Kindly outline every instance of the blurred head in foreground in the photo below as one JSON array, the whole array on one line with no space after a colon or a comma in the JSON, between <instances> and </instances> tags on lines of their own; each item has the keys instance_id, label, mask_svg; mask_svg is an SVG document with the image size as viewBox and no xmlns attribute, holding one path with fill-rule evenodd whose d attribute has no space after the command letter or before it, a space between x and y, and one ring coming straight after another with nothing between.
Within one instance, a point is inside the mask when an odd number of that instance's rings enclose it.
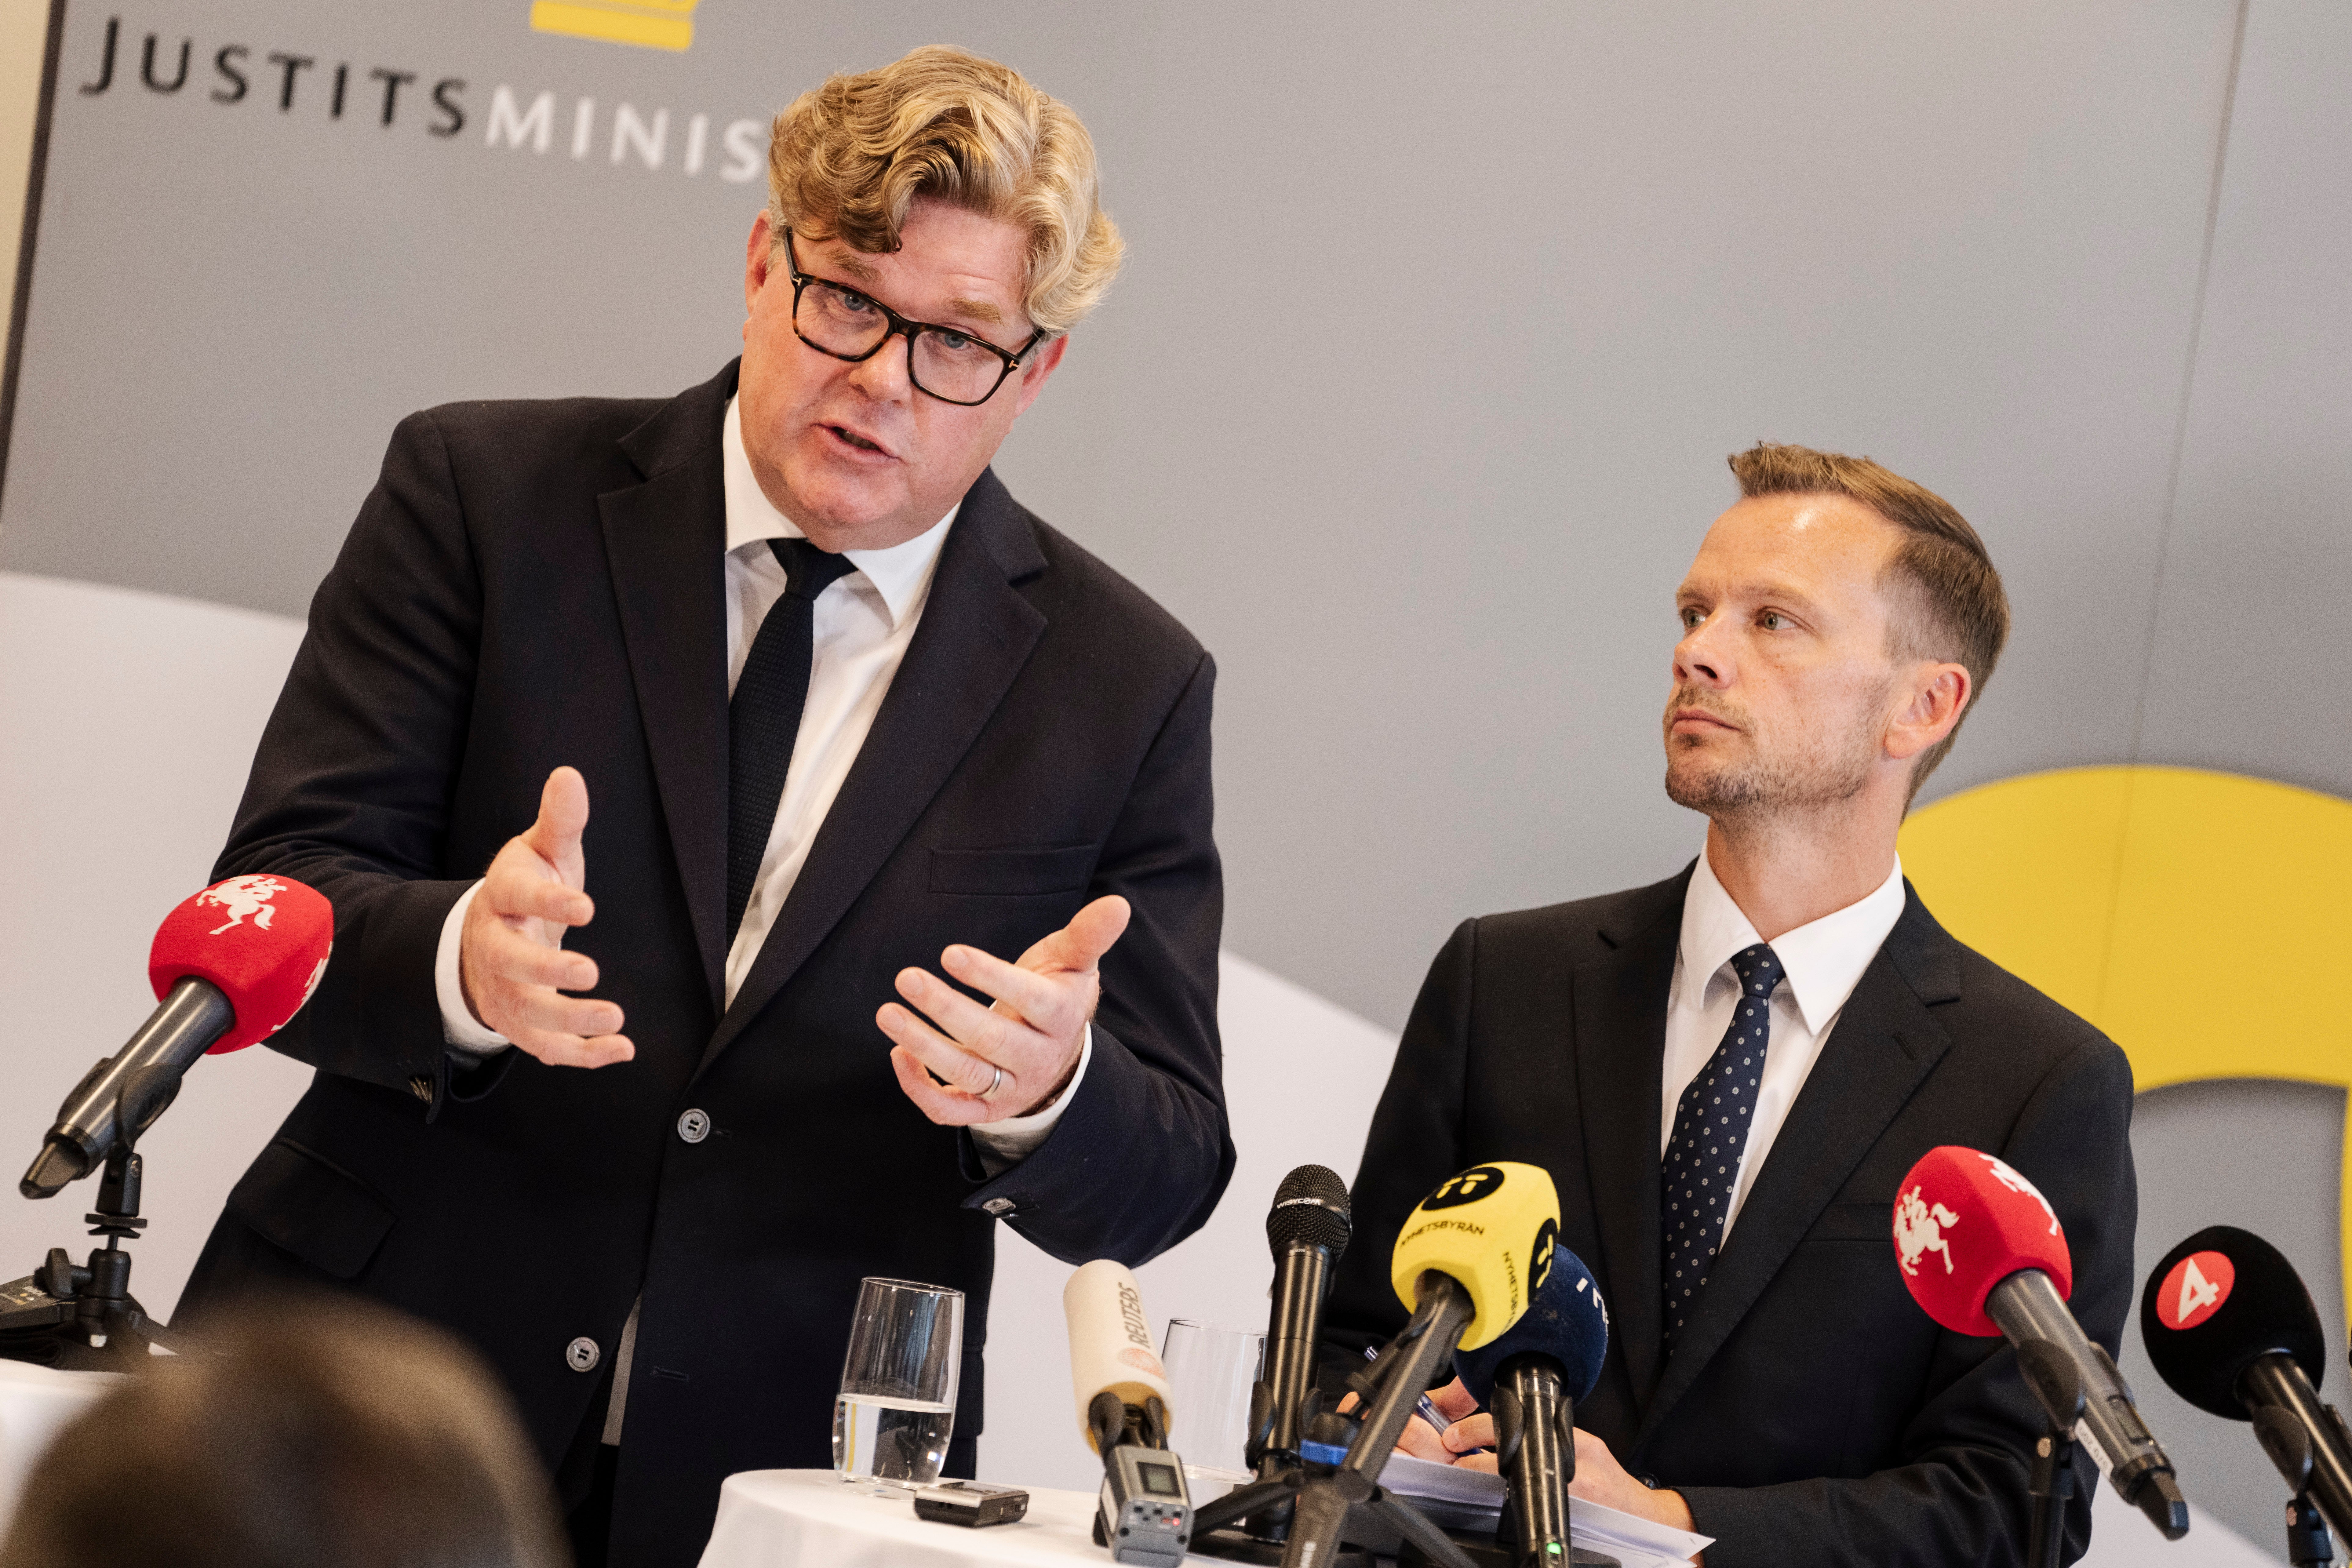
<instances>
[{"instance_id":1,"label":"blurred head in foreground","mask_svg":"<svg viewBox=\"0 0 2352 1568\"><path fill-rule=\"evenodd\" d=\"M276 1318L241 1317L204 1336L204 1353L157 1362L154 1371L114 1391L61 1435L32 1474L0 1556L0 1568L560 1568L565 1563L549 1486L499 1392L473 1357L444 1334L379 1310L339 1302L303 1301Z\"/></svg>"}]
</instances>

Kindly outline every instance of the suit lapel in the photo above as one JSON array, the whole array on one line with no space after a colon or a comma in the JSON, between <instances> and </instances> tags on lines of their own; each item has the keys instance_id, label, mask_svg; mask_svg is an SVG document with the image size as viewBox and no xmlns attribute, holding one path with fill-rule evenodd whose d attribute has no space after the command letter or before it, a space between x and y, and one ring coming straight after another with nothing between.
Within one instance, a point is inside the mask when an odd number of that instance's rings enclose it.
<instances>
[{"instance_id":1,"label":"suit lapel","mask_svg":"<svg viewBox=\"0 0 2352 1568\"><path fill-rule=\"evenodd\" d=\"M723 987L726 802L727 661L724 592L725 505L719 440L726 402L735 390L735 363L717 378L674 399L620 443L644 480L598 496L604 531L640 714L705 978L716 1013Z\"/></svg>"},{"instance_id":2,"label":"suit lapel","mask_svg":"<svg viewBox=\"0 0 2352 1568\"><path fill-rule=\"evenodd\" d=\"M1668 895L1654 906L1643 906L1600 934L1617 951L1576 971L1573 982L1578 1096L1587 1151L1587 1176L1612 1295L1616 1336L1633 1382L1637 1408L1655 1382L1661 1341L1658 1124L1665 1012L1678 941L1681 907L1690 874L1686 871L1657 890Z\"/></svg>"},{"instance_id":3,"label":"suit lapel","mask_svg":"<svg viewBox=\"0 0 2352 1568\"><path fill-rule=\"evenodd\" d=\"M1843 1185L1948 1048L1949 1038L1928 1007L1958 995L1956 945L1927 913L1906 882L1906 908L1843 1009L1779 1132L1645 1413L1633 1447L1637 1453L1722 1347Z\"/></svg>"},{"instance_id":4,"label":"suit lapel","mask_svg":"<svg viewBox=\"0 0 2352 1568\"><path fill-rule=\"evenodd\" d=\"M917 631L871 730L816 836L803 868L742 984L704 1053L699 1071L709 1066L791 979L871 881L961 760L1023 668L1046 625L1045 618L1013 584L1045 567L1025 515L991 471L976 481L949 533Z\"/></svg>"}]
</instances>

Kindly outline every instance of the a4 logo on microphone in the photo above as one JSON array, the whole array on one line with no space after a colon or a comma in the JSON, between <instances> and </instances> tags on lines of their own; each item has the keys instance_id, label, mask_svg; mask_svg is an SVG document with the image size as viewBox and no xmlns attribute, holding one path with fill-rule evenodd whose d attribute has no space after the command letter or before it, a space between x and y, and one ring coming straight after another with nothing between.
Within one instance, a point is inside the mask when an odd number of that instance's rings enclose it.
<instances>
[{"instance_id":1,"label":"a4 logo on microphone","mask_svg":"<svg viewBox=\"0 0 2352 1568\"><path fill-rule=\"evenodd\" d=\"M2177 1331L2191 1329L2210 1319L2227 1299L2235 1282L2235 1268L2226 1254L2205 1249L2180 1258L2158 1283L2152 1281L2151 1295L2158 1321L2165 1329Z\"/></svg>"}]
</instances>

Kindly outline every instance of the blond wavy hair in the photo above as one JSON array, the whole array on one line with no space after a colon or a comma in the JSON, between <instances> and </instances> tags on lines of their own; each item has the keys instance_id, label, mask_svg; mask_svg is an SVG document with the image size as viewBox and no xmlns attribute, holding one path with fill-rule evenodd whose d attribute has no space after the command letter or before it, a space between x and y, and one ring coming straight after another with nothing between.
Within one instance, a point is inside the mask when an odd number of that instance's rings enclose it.
<instances>
[{"instance_id":1,"label":"blond wavy hair","mask_svg":"<svg viewBox=\"0 0 2352 1568\"><path fill-rule=\"evenodd\" d=\"M877 70L834 76L793 101L774 120L769 158L769 220L772 246L781 252L785 230L840 239L872 255L896 250L912 203L925 196L1020 227L1028 237L1024 310L1034 326L1054 336L1068 331L1097 304L1124 260L1125 244L1098 200L1098 175L1093 142L1076 113L1005 66L950 46L926 46Z\"/></svg>"}]
</instances>

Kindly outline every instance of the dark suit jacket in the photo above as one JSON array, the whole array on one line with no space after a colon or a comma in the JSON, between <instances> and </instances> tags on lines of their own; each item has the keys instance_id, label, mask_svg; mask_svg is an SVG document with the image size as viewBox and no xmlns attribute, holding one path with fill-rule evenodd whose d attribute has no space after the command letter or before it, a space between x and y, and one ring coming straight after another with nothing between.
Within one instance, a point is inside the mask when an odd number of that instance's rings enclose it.
<instances>
[{"instance_id":1,"label":"dark suit jacket","mask_svg":"<svg viewBox=\"0 0 2352 1568\"><path fill-rule=\"evenodd\" d=\"M1330 1303L1331 1343L1352 1350L1387 1338L1406 1318L1388 1282L1389 1254L1405 1215L1448 1173L1482 1161L1519 1160L1549 1170L1561 1200L1560 1241L1593 1268L1613 1317L1601 1382L1575 1415L1632 1473L1682 1490L1701 1531L1718 1537L1708 1568L1761 1564L2000 1564L2024 1561L2028 1454L2046 1426L2003 1342L1943 1331L1909 1298L1893 1254L1891 1213L1900 1178L1930 1147L1956 1143L1998 1153L2040 1186L2063 1221L2075 1273L2071 1304L2089 1336L2115 1353L2129 1302L2137 1194L2127 1136L2133 1088L2126 1058L2093 1027L1948 935L1908 889L1906 910L1845 1005L1748 1194L1673 1356L1661 1353L1660 1113L1665 1015L1689 873L1643 889L1465 922L1437 958L1408 1024L1353 1194L1356 1231ZM2087 1544L2093 1470L2082 1464L2068 1527L2075 1555Z\"/></svg>"},{"instance_id":2,"label":"dark suit jacket","mask_svg":"<svg viewBox=\"0 0 2352 1568\"><path fill-rule=\"evenodd\" d=\"M631 1301L643 1298L613 1525L614 1562L692 1563L729 1472L830 1464L831 1413L858 1279L889 1275L960 1287L968 1296L957 1448L978 1432L995 1215L1062 1259L1148 1259L1202 1224L1231 1173L1214 1012L1222 887L1211 822L1212 660L1175 620L982 474L948 535L919 630L788 900L731 1007L721 1006L728 713L720 432L736 367L669 402L467 403L405 419L313 613L215 875L269 870L308 881L336 906L335 952L320 993L273 1045L321 1070L233 1194L186 1298L196 1312L256 1285L325 1278L455 1329L499 1369L551 1464L593 1417ZM1091 1068L1051 1137L1021 1164L986 1180L966 1134L930 1124L898 1089L874 1017L898 971L961 942L1012 957L1103 893L1131 900L1134 921L1107 960ZM599 963L598 994L624 1006L636 1059L593 1072L546 1068L513 1050L453 1077L434 993L434 953L446 911L507 838L532 821L545 774L562 763L582 768L593 800L584 848L597 917L570 942ZM572 1369L565 1348L584 1335L604 1356L591 1375ZM677 1129L691 1108L712 1130L692 1143Z\"/></svg>"}]
</instances>

